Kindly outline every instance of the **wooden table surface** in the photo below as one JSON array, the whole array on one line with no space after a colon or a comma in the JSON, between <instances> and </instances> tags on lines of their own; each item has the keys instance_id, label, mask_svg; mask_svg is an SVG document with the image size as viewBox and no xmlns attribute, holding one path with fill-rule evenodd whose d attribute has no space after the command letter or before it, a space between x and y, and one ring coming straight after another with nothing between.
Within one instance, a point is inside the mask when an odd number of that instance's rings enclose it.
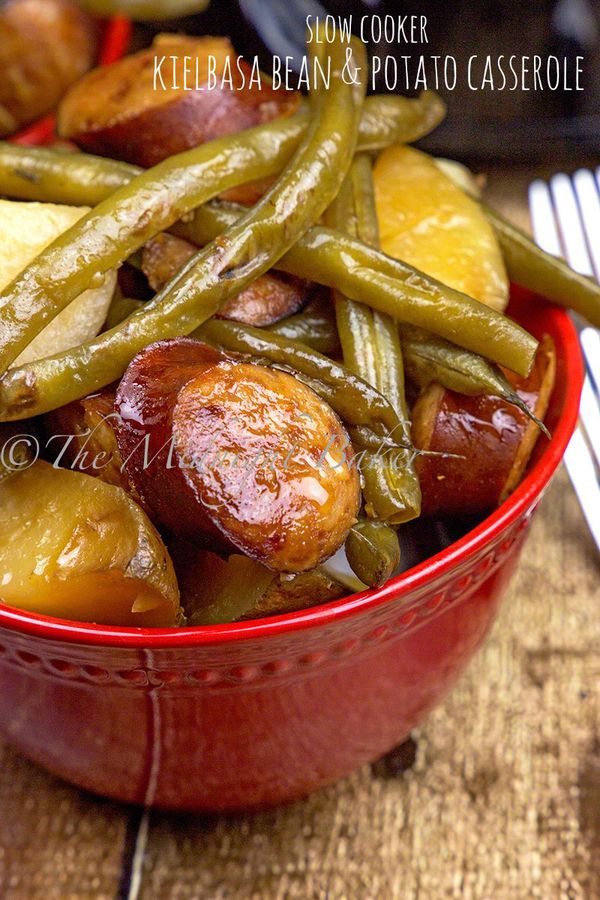
<instances>
[{"instance_id":1,"label":"wooden table surface","mask_svg":"<svg viewBox=\"0 0 600 900\"><path fill-rule=\"evenodd\" d=\"M600 898L600 563L565 475L562 471L544 500L505 605L491 637L451 695L415 735L415 744L300 803L281 810L238 818L214 818L144 813L80 792L30 764L7 745L0 744L0 897L9 900L84 898L157 898L234 898L238 900L288 898L413 900L444 897L510 900L517 898ZM531 173L493 176L489 186L489 198L515 219L526 222L525 192Z\"/></svg>"}]
</instances>

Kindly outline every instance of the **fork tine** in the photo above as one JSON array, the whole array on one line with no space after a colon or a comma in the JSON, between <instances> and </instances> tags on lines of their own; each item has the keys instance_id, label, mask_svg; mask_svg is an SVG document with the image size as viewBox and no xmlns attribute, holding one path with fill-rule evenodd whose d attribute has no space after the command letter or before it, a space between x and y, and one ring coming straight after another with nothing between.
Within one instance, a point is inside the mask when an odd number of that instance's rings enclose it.
<instances>
[{"instance_id":1,"label":"fork tine","mask_svg":"<svg viewBox=\"0 0 600 900\"><path fill-rule=\"evenodd\" d=\"M600 550L600 490L598 483L596 470L582 431L578 428L574 433L565 453L564 461L575 492L578 498L587 523L596 544Z\"/></svg>"},{"instance_id":2,"label":"fork tine","mask_svg":"<svg viewBox=\"0 0 600 900\"><path fill-rule=\"evenodd\" d=\"M561 246L549 189L545 181L537 179L529 186L529 204L531 213L532 225L535 241L542 249L551 254L557 256L561 256Z\"/></svg>"},{"instance_id":3,"label":"fork tine","mask_svg":"<svg viewBox=\"0 0 600 900\"><path fill-rule=\"evenodd\" d=\"M588 326L581 331L580 338L588 367L597 393L600 394L600 333L595 329Z\"/></svg>"},{"instance_id":4,"label":"fork tine","mask_svg":"<svg viewBox=\"0 0 600 900\"><path fill-rule=\"evenodd\" d=\"M587 244L581 221L576 197L571 180L567 175L560 173L550 179L550 188L560 229L566 260L574 270L585 275L593 275L591 263L587 248Z\"/></svg>"},{"instance_id":5,"label":"fork tine","mask_svg":"<svg viewBox=\"0 0 600 900\"><path fill-rule=\"evenodd\" d=\"M542 248L556 255L561 255L561 244L568 263L575 269L586 275L600 272L600 248L595 239L600 232L600 166L596 173L598 188L594 182L593 174L580 169L572 183L569 177L561 173L552 177L549 186L540 179L532 183L529 190L530 209L535 239ZM600 484L598 467L600 463L600 407L598 401L598 391L600 387L600 335L594 328L584 328L581 333L582 347L589 371L583 386L580 411L580 423L571 440L564 457L565 464L591 533L600 551Z\"/></svg>"},{"instance_id":6,"label":"fork tine","mask_svg":"<svg viewBox=\"0 0 600 900\"><path fill-rule=\"evenodd\" d=\"M586 377L584 383L581 396L580 407L580 417L588 439L589 444L596 458L598 464L600 467L600 408L598 404L598 397L595 392L589 377Z\"/></svg>"},{"instance_id":7,"label":"fork tine","mask_svg":"<svg viewBox=\"0 0 600 900\"><path fill-rule=\"evenodd\" d=\"M594 227L600 227L600 203L592 174L580 169L572 180L561 172L551 178L550 187L555 203L556 212L568 263L583 274L593 274L591 261L592 247L600 253L600 248L594 240ZM591 448L600 466L600 409L596 390L600 373L600 362L598 358L598 342L592 340L593 334L598 340L598 332L590 328L582 329L580 336L587 367L593 378L594 384L589 376L585 378L581 397L580 418ZM583 331L588 332L584 339Z\"/></svg>"},{"instance_id":8,"label":"fork tine","mask_svg":"<svg viewBox=\"0 0 600 900\"><path fill-rule=\"evenodd\" d=\"M583 229L587 239L587 244L596 278L600 280L600 200L599 189L592 173L585 169L580 169L573 175L573 183L583 224Z\"/></svg>"}]
</instances>

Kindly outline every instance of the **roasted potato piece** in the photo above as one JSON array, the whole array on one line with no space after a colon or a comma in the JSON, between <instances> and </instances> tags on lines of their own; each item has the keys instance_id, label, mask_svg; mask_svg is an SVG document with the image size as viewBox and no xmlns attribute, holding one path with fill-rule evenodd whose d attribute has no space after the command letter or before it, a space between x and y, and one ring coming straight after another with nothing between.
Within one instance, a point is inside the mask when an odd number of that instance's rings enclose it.
<instances>
[{"instance_id":1,"label":"roasted potato piece","mask_svg":"<svg viewBox=\"0 0 600 900\"><path fill-rule=\"evenodd\" d=\"M180 620L179 594L172 563L159 536L144 513L123 490L77 472L57 468L39 460L28 469L15 474L0 483L0 596L5 603L35 612L74 620L133 626L175 626Z\"/></svg>"},{"instance_id":2,"label":"roasted potato piece","mask_svg":"<svg viewBox=\"0 0 600 900\"><path fill-rule=\"evenodd\" d=\"M124 473L115 433L115 387L108 387L97 393L73 402L44 416L44 426L48 437L47 442L52 460L57 464L100 478L107 483L117 485L133 493L129 480Z\"/></svg>"},{"instance_id":3,"label":"roasted potato piece","mask_svg":"<svg viewBox=\"0 0 600 900\"><path fill-rule=\"evenodd\" d=\"M283 90L277 91L263 84L261 90L249 84L250 68L242 61L238 62L234 49L226 38L210 37L198 38L166 34L157 36L152 47L127 57L112 65L92 71L69 91L61 103L58 118L59 134L89 151L149 167L170 156L225 134L236 132L278 117L290 115L296 110L299 100L296 94ZM216 86L211 87L209 81L209 62L212 58L216 62ZM230 67L232 88L222 82L226 67ZM210 89L196 90L196 85Z\"/></svg>"},{"instance_id":4,"label":"roasted potato piece","mask_svg":"<svg viewBox=\"0 0 600 900\"><path fill-rule=\"evenodd\" d=\"M360 499L359 480L347 434L335 413L305 385L284 372L235 360L198 341L182 338L153 344L140 353L128 367L117 392L117 440L126 471L156 521L178 535L210 548L229 553L238 549L275 571L298 572L312 569L340 547L356 517Z\"/></svg>"},{"instance_id":5,"label":"roasted potato piece","mask_svg":"<svg viewBox=\"0 0 600 900\"><path fill-rule=\"evenodd\" d=\"M213 553L201 550L184 541L175 541L170 548L181 592L182 602L188 625L217 624L296 611L337 599L348 592L344 586L319 568L297 575L282 577L246 556L234 554L226 560Z\"/></svg>"},{"instance_id":6,"label":"roasted potato piece","mask_svg":"<svg viewBox=\"0 0 600 900\"><path fill-rule=\"evenodd\" d=\"M423 492L423 514L436 517L478 516L488 513L505 500L521 479L539 434L539 428L519 410L500 398L488 395L471 396L455 393L434 384L425 390L413 408L413 439L416 447L441 453L456 454L456 458L422 455L417 458L417 468ZM526 379L507 373L513 387L541 421L547 410L554 384L556 361L554 345L549 337L545 337L536 356L532 371Z\"/></svg>"},{"instance_id":7,"label":"roasted potato piece","mask_svg":"<svg viewBox=\"0 0 600 900\"><path fill-rule=\"evenodd\" d=\"M70 0L7 0L0 8L0 136L5 136L53 110L67 89L93 65L96 53L96 29L92 19Z\"/></svg>"},{"instance_id":8,"label":"roasted potato piece","mask_svg":"<svg viewBox=\"0 0 600 900\"><path fill-rule=\"evenodd\" d=\"M283 273L267 272L239 294L233 297L222 306L217 317L232 320L259 327L265 327L297 312L308 300L313 287L310 283ZM142 269L153 289L158 292L189 260L199 249L189 242L168 234L160 234L145 245L142 257Z\"/></svg>"},{"instance_id":9,"label":"roasted potato piece","mask_svg":"<svg viewBox=\"0 0 600 900\"><path fill-rule=\"evenodd\" d=\"M465 194L432 159L414 148L396 145L389 148L380 155L374 167L374 180L382 250L391 256L403 260L442 282L475 298L497 310L503 311L508 301L508 281L500 249L492 228L477 203Z\"/></svg>"},{"instance_id":10,"label":"roasted potato piece","mask_svg":"<svg viewBox=\"0 0 600 900\"><path fill-rule=\"evenodd\" d=\"M0 289L6 287L42 250L83 216L89 207L73 207L43 203L0 200ZM47 326L18 357L12 365L17 366L72 347L98 334L105 320L116 282L116 274L112 270L102 278L99 285L82 293Z\"/></svg>"}]
</instances>

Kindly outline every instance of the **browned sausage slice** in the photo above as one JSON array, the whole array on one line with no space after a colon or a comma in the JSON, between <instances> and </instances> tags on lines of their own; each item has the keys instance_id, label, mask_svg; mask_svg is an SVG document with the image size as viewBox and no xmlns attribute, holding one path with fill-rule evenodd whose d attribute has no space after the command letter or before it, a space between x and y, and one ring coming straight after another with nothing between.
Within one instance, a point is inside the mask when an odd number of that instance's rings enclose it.
<instances>
[{"instance_id":1,"label":"browned sausage slice","mask_svg":"<svg viewBox=\"0 0 600 900\"><path fill-rule=\"evenodd\" d=\"M299 572L313 568L340 548L357 516L360 499L359 480L347 434L335 413L307 387L286 373L232 359L199 342L183 338L153 344L133 359L117 391L117 440L126 471L156 521L174 533L206 547L229 553L235 548L276 571Z\"/></svg>"}]
</instances>

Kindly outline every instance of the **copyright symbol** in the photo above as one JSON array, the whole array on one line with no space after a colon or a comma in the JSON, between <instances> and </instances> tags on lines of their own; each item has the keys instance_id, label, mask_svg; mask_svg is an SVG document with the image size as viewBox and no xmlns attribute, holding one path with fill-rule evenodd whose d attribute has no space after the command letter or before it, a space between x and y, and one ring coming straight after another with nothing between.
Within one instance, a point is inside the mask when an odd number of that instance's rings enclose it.
<instances>
[{"instance_id":1,"label":"copyright symbol","mask_svg":"<svg viewBox=\"0 0 600 900\"><path fill-rule=\"evenodd\" d=\"M6 471L16 472L25 470L31 467L39 458L40 450L39 442L36 437L32 435L23 434L11 437L3 444L0 450L0 467Z\"/></svg>"}]
</instances>

